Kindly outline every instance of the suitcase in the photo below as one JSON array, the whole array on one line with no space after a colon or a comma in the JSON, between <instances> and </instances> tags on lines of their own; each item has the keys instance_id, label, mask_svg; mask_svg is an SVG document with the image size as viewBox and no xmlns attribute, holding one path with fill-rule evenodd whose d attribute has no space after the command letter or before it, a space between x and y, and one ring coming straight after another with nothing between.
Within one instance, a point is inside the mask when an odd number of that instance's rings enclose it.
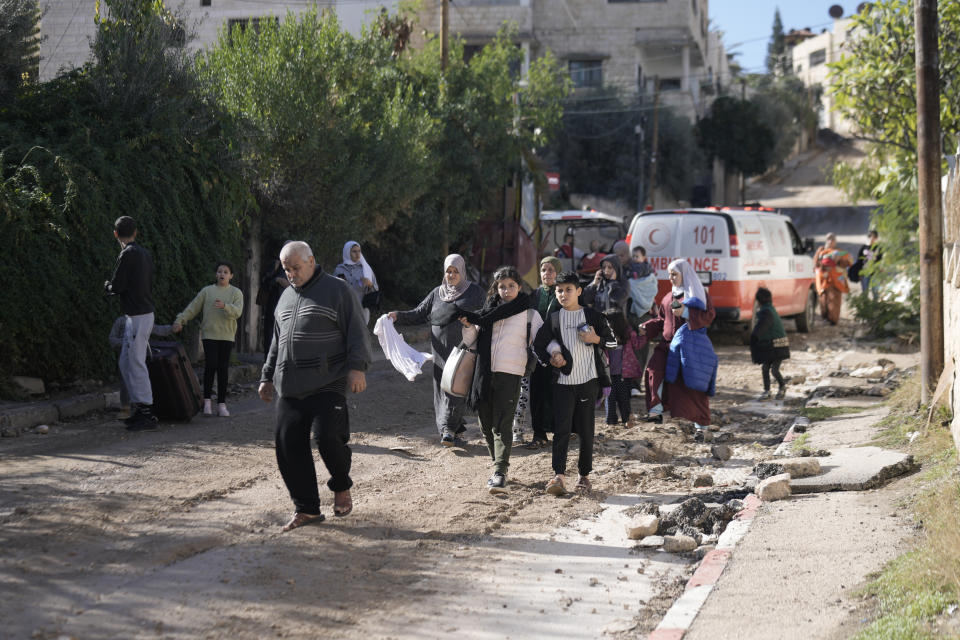
<instances>
[{"instance_id":1,"label":"suitcase","mask_svg":"<svg viewBox=\"0 0 960 640\"><path fill-rule=\"evenodd\" d=\"M202 404L202 391L196 375L181 343L174 341L150 341L147 365L154 399L153 411L160 419L189 420L200 411Z\"/></svg>"},{"instance_id":2,"label":"suitcase","mask_svg":"<svg viewBox=\"0 0 960 640\"><path fill-rule=\"evenodd\" d=\"M477 355L476 351L462 344L453 348L447 359L442 373L440 386L442 391L450 395L458 397L465 397L469 395L474 375Z\"/></svg>"}]
</instances>

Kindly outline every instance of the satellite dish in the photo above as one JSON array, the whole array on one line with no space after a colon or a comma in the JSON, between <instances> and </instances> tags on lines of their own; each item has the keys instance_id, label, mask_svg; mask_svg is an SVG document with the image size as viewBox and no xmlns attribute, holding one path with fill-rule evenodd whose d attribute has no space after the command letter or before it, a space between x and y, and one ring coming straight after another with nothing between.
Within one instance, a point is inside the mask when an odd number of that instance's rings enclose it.
<instances>
[{"instance_id":1,"label":"satellite dish","mask_svg":"<svg viewBox=\"0 0 960 640\"><path fill-rule=\"evenodd\" d=\"M865 13L870 7L870 3L868 2L861 2L861 3L857 5L857 13L860 14Z\"/></svg>"},{"instance_id":2,"label":"satellite dish","mask_svg":"<svg viewBox=\"0 0 960 640\"><path fill-rule=\"evenodd\" d=\"M829 8L828 13L832 18L837 19L841 18L843 15L843 10L842 6L838 5L833 5Z\"/></svg>"}]
</instances>

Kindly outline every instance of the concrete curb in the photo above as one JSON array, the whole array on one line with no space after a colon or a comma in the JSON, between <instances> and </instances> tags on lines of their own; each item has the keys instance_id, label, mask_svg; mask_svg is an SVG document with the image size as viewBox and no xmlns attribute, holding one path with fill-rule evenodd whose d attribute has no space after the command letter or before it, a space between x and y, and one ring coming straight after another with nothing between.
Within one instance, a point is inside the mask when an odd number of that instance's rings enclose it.
<instances>
[{"instance_id":1,"label":"concrete curb","mask_svg":"<svg viewBox=\"0 0 960 640\"><path fill-rule=\"evenodd\" d=\"M656 628L648 635L648 640L681 640L694 621L732 556L733 551L737 544L748 532L762 501L756 494L749 494L744 500L744 507L729 524L719 539L716 548L705 555L698 567L686 584L684 592L672 605ZM790 442L808 427L810 422L806 417L798 416L783 438L774 455L783 455L780 450L789 451Z\"/></svg>"},{"instance_id":2,"label":"concrete curb","mask_svg":"<svg viewBox=\"0 0 960 640\"><path fill-rule=\"evenodd\" d=\"M785 435L781 443L774 452L774 457L788 457L791 453L791 444L800 434L805 432L811 423L809 419L802 416L798 416Z\"/></svg>"},{"instance_id":3,"label":"concrete curb","mask_svg":"<svg viewBox=\"0 0 960 640\"><path fill-rule=\"evenodd\" d=\"M77 419L98 411L119 406L119 392L110 390L91 393L51 400L19 405L0 410L0 437L17 437L39 425ZM260 375L260 366L249 363L231 366L229 373L229 382L233 384L242 384L258 380Z\"/></svg>"},{"instance_id":4,"label":"concrete curb","mask_svg":"<svg viewBox=\"0 0 960 640\"><path fill-rule=\"evenodd\" d=\"M718 541L717 547L705 556L693 575L686 584L684 594L674 602L654 631L648 636L648 640L681 640L690 627L706 601L713 587L719 580L732 555L733 549L748 531L759 508L763 501L753 493L744 499L745 506L728 525ZM793 441L809 428L811 421L806 417L798 416L788 430L774 454L775 458L790 455Z\"/></svg>"},{"instance_id":5,"label":"concrete curb","mask_svg":"<svg viewBox=\"0 0 960 640\"><path fill-rule=\"evenodd\" d=\"M732 556L733 549L748 531L762 501L755 494L750 494L744 499L745 506L728 525L718 541L717 547L706 555L691 578L687 582L684 592L672 605L654 631L649 634L648 640L680 640L689 629Z\"/></svg>"}]
</instances>

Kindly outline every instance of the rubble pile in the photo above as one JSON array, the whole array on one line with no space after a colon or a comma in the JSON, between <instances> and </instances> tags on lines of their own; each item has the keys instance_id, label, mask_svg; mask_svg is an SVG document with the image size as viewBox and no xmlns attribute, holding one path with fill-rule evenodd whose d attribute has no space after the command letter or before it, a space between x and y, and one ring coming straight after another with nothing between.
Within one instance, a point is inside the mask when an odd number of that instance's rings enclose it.
<instances>
[{"instance_id":1,"label":"rubble pile","mask_svg":"<svg viewBox=\"0 0 960 640\"><path fill-rule=\"evenodd\" d=\"M639 540L638 548L662 548L666 552L677 553L696 551L700 555L712 549L728 524L743 507L743 501L738 498L732 498L722 503L707 503L698 497L691 497L672 508L664 508L655 503L641 503L626 511L632 517L627 526L628 539Z\"/></svg>"}]
</instances>

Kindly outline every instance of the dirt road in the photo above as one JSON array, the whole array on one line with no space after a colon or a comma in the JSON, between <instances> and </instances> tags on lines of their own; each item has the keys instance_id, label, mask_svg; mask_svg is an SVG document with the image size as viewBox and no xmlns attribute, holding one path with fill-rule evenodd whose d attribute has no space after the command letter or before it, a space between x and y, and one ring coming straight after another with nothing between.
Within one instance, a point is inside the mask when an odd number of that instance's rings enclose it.
<instances>
[{"instance_id":1,"label":"dirt road","mask_svg":"<svg viewBox=\"0 0 960 640\"><path fill-rule=\"evenodd\" d=\"M693 476L712 472L718 481L734 483L759 459L769 456L790 423L800 392L793 391L785 404L749 402L760 390L759 368L750 364L748 351L727 337L716 335L720 370L714 422L733 435L734 458L725 465L710 458L709 445L695 444L678 423L636 430L606 426L597 412L599 440L593 493L557 499L542 492L551 473L548 451L515 451L506 497L488 496L484 485L491 468L475 422L470 422L466 449L443 449L436 444L428 379L409 383L382 361L373 366L365 394L350 397L355 513L283 535L278 530L292 510L273 457L273 408L257 400L251 387L232 402L233 416L162 425L158 432L130 434L111 416L54 426L50 434L0 440L0 636L7 638L357 638L470 637L598 637L603 631L635 637L653 628L691 570L694 557L633 549L617 523L604 525L603 505L628 505L642 498L668 500L692 493ZM822 327L809 337L790 332L793 354L783 371L808 385L825 374L833 355L848 347L852 326ZM624 473L625 446L642 440L652 442L670 454L671 465L650 464L650 473ZM332 494L323 489L331 517Z\"/></svg>"}]
</instances>

